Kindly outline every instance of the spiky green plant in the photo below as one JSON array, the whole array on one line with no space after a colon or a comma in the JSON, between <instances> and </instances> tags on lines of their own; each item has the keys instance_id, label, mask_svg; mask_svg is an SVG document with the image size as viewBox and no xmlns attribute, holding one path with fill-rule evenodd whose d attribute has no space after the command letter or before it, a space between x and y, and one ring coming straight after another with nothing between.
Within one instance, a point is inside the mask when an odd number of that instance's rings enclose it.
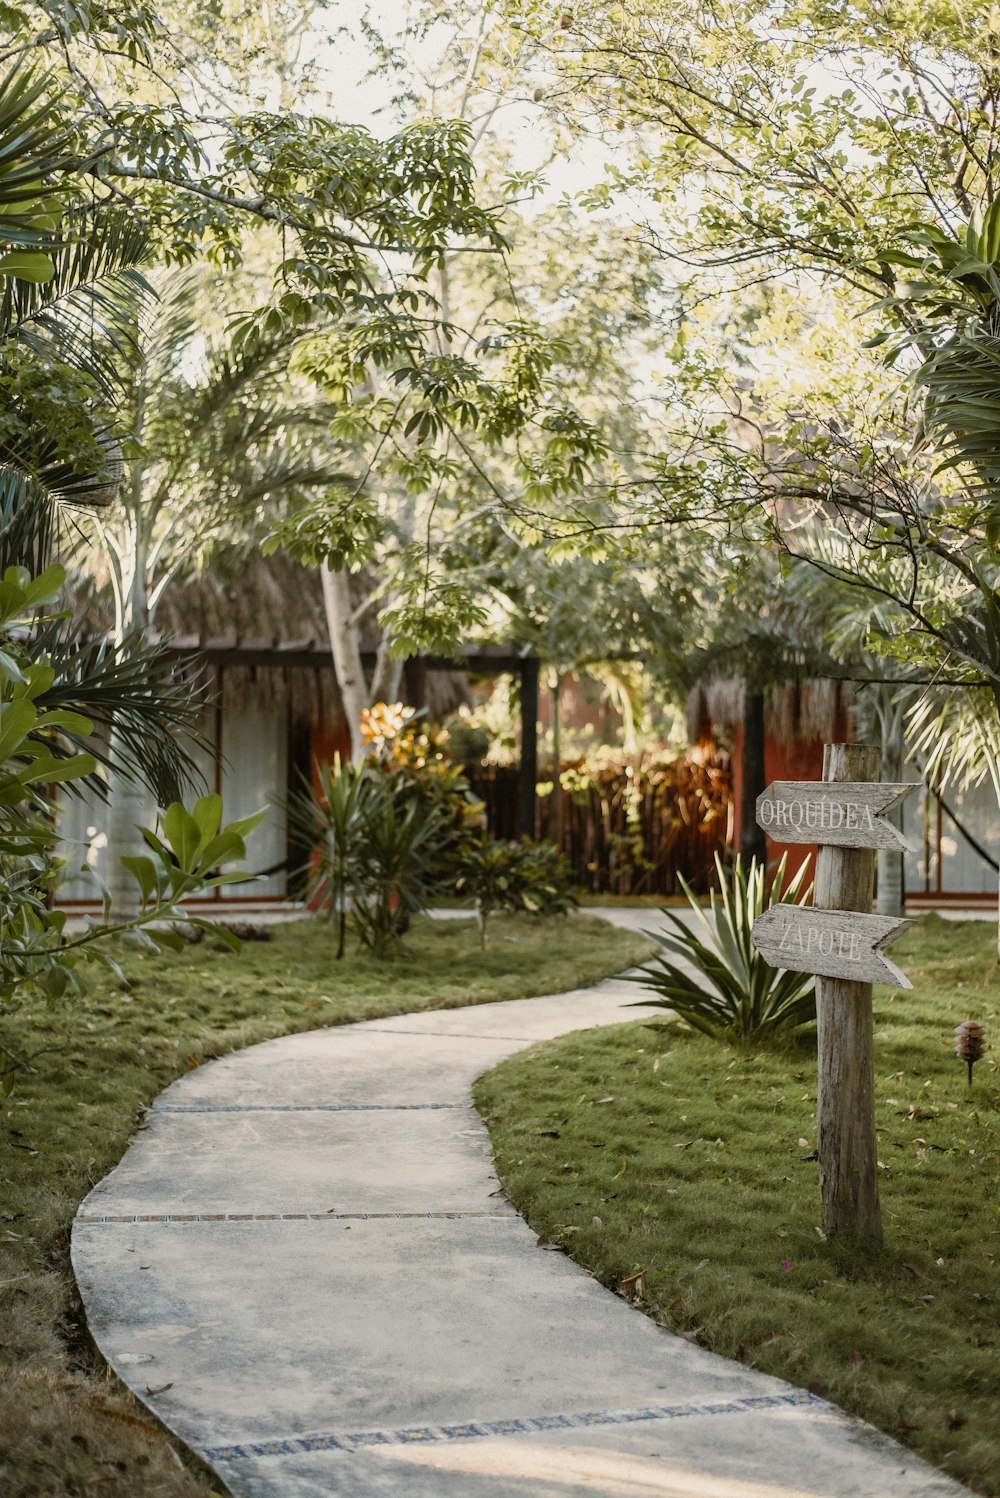
<instances>
[{"instance_id":1,"label":"spiky green plant","mask_svg":"<svg viewBox=\"0 0 1000 1498\"><path fill-rule=\"evenodd\" d=\"M816 1019L814 981L810 975L771 968L750 940L753 923L764 910L779 903L807 904L813 887L805 887L806 863L786 882L787 855L782 857L768 891L765 867L754 858L746 871L739 856L730 872L715 854L720 890L711 894L710 912L706 913L688 884L680 879L694 918L693 925L669 908L661 911L673 929L668 934L645 932L663 951L640 969L635 980L662 997L638 1002L634 1007L649 1005L669 1010L709 1037L749 1043L765 1042L779 1032L795 1029Z\"/></svg>"},{"instance_id":2,"label":"spiky green plant","mask_svg":"<svg viewBox=\"0 0 1000 1498\"><path fill-rule=\"evenodd\" d=\"M290 796L287 807L289 824L311 853L306 867L308 904L315 908L324 909L331 924L336 920L338 936L336 960L344 958L348 909L361 881L359 871L366 819L372 801L385 792L367 763L343 763L337 754L332 764L317 764L317 786L305 782L302 789Z\"/></svg>"}]
</instances>

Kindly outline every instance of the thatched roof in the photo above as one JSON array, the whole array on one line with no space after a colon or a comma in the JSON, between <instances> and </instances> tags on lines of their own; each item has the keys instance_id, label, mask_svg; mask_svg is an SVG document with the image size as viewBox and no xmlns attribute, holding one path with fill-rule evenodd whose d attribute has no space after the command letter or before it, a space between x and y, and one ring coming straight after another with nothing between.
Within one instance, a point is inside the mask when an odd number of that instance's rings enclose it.
<instances>
[{"instance_id":1,"label":"thatched roof","mask_svg":"<svg viewBox=\"0 0 1000 1498\"><path fill-rule=\"evenodd\" d=\"M167 588L155 615L158 635L180 653L201 653L221 678L224 702L232 706L287 706L294 720L326 722L336 731L345 725L334 672L319 571L294 562L281 552L267 558L256 552L239 558L229 557L197 577ZM487 646L456 652L456 666L433 660L406 664L401 694L407 704L425 710L438 723L471 702L467 674L500 675L520 659L504 646ZM87 610L94 631L109 631L112 625L105 577L78 578L64 592L63 603L77 613ZM352 580L352 594L359 605L367 597L366 579L361 575ZM374 663L376 640L362 641L363 661L369 670Z\"/></svg>"},{"instance_id":2,"label":"thatched roof","mask_svg":"<svg viewBox=\"0 0 1000 1498\"><path fill-rule=\"evenodd\" d=\"M271 639L277 644L296 642L326 643L328 637L319 570L299 565L282 553L265 558L257 554L224 571L211 569L197 578L167 588L157 611L157 627L161 633L185 638L212 639Z\"/></svg>"},{"instance_id":3,"label":"thatched roof","mask_svg":"<svg viewBox=\"0 0 1000 1498\"><path fill-rule=\"evenodd\" d=\"M294 721L323 722L336 733L346 728L330 647L319 571L299 564L280 553L267 558L255 554L236 569L213 571L167 590L156 615L160 634L172 637L175 647L206 650L222 683L223 705L236 708L250 705L287 708ZM468 687L462 671L429 670L417 690L422 699L410 704L425 709L436 722L469 701ZM405 674L401 692L405 701L413 698L415 682L408 692ZM356 587L358 604L365 598L364 582L359 578ZM374 655L375 641L362 642L366 657Z\"/></svg>"},{"instance_id":4,"label":"thatched roof","mask_svg":"<svg viewBox=\"0 0 1000 1498\"><path fill-rule=\"evenodd\" d=\"M769 734L786 749L803 740L820 739L831 742L836 735L839 714L851 706L852 691L849 684L829 678L805 678L770 689L765 695L765 723ZM738 678L730 678L696 686L690 694L686 705L688 734L692 742L697 742L713 730L731 734L743 720L746 689L744 681Z\"/></svg>"}]
</instances>

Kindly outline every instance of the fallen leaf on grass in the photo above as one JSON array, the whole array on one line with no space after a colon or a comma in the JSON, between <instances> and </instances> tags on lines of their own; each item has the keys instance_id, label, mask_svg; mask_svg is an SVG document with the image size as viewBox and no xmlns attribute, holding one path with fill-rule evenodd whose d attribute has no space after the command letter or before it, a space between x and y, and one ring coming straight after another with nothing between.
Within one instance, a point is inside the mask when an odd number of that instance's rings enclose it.
<instances>
[{"instance_id":1,"label":"fallen leaf on grass","mask_svg":"<svg viewBox=\"0 0 1000 1498\"><path fill-rule=\"evenodd\" d=\"M922 1281L929 1282L929 1276L915 1264L903 1261L902 1267L906 1269L916 1278Z\"/></svg>"},{"instance_id":2,"label":"fallen leaf on grass","mask_svg":"<svg viewBox=\"0 0 1000 1498\"><path fill-rule=\"evenodd\" d=\"M543 1250L561 1252L560 1246L548 1240L543 1236L539 1236L536 1241L536 1247Z\"/></svg>"},{"instance_id":3,"label":"fallen leaf on grass","mask_svg":"<svg viewBox=\"0 0 1000 1498\"><path fill-rule=\"evenodd\" d=\"M614 1101L614 1097L610 1095L596 1100L597 1104L606 1104L610 1103Z\"/></svg>"},{"instance_id":4,"label":"fallen leaf on grass","mask_svg":"<svg viewBox=\"0 0 1000 1498\"><path fill-rule=\"evenodd\" d=\"M856 1367L860 1366L863 1361L863 1355L856 1349L850 1353L850 1362Z\"/></svg>"},{"instance_id":5,"label":"fallen leaf on grass","mask_svg":"<svg viewBox=\"0 0 1000 1498\"><path fill-rule=\"evenodd\" d=\"M107 1401L97 1397L83 1397L80 1402L94 1413L100 1416L121 1422L127 1425L140 1428L147 1432L156 1433L157 1427L148 1420L124 1410L119 1409ZM79 1386L73 1385L68 1385L75 1390Z\"/></svg>"},{"instance_id":6,"label":"fallen leaf on grass","mask_svg":"<svg viewBox=\"0 0 1000 1498\"><path fill-rule=\"evenodd\" d=\"M950 1429L959 1429L967 1423L967 1417L959 1413L955 1408L947 1412L947 1422Z\"/></svg>"},{"instance_id":7,"label":"fallen leaf on grass","mask_svg":"<svg viewBox=\"0 0 1000 1498\"><path fill-rule=\"evenodd\" d=\"M694 1144L700 1142L704 1142L703 1136L698 1136L691 1140L673 1145L674 1148L683 1150L689 1148Z\"/></svg>"}]
</instances>

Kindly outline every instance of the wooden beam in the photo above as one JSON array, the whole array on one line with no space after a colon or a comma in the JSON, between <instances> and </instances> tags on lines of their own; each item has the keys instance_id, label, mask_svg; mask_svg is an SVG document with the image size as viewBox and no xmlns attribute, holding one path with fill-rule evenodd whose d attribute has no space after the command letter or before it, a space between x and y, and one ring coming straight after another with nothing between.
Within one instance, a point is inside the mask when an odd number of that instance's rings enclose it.
<instances>
[{"instance_id":1,"label":"wooden beam","mask_svg":"<svg viewBox=\"0 0 1000 1498\"><path fill-rule=\"evenodd\" d=\"M539 661L532 657L522 657L518 661L520 672L521 760L519 775L519 831L522 838L536 836L537 730L539 686Z\"/></svg>"}]
</instances>

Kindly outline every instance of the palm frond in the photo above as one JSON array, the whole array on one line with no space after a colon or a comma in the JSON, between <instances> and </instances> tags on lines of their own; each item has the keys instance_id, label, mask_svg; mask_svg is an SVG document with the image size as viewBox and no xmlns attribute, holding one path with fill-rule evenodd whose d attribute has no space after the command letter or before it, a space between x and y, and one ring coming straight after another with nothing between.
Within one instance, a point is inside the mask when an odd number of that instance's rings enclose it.
<instances>
[{"instance_id":1,"label":"palm frond","mask_svg":"<svg viewBox=\"0 0 1000 1498\"><path fill-rule=\"evenodd\" d=\"M51 499L44 485L22 470L0 462L0 577L11 566L25 567L34 576L43 570L51 551L53 516Z\"/></svg>"},{"instance_id":2,"label":"palm frond","mask_svg":"<svg viewBox=\"0 0 1000 1498\"><path fill-rule=\"evenodd\" d=\"M40 209L52 191L51 179L76 162L69 134L57 119L55 108L61 91L54 77L17 64L0 78L0 241L27 248L51 245L56 240L51 225L39 226L38 219L48 215L32 212L37 203Z\"/></svg>"},{"instance_id":3,"label":"palm frond","mask_svg":"<svg viewBox=\"0 0 1000 1498\"><path fill-rule=\"evenodd\" d=\"M138 268L149 253L149 239L143 228L122 214L106 212L94 221L68 220L65 228L66 244L50 255L54 269L53 278L42 285L8 278L0 300L0 336L49 364L66 364L93 377L104 397L113 398L120 390L136 353L136 327L142 311L156 297L153 287Z\"/></svg>"},{"instance_id":4,"label":"palm frond","mask_svg":"<svg viewBox=\"0 0 1000 1498\"><path fill-rule=\"evenodd\" d=\"M913 704L907 715L908 731L913 756L922 764L925 779L931 786L951 784L962 790L990 779L1000 792L1000 726L991 694L986 687L927 691Z\"/></svg>"},{"instance_id":5,"label":"palm frond","mask_svg":"<svg viewBox=\"0 0 1000 1498\"><path fill-rule=\"evenodd\" d=\"M98 730L97 736L83 738L68 731L65 738L77 749L84 748L108 768L113 763L107 745L112 728L120 751L114 768L127 778L148 785L162 806L181 798L185 788L198 789L204 781L192 751L211 749L199 726L207 698L205 681L191 665L179 670L176 659L162 643L150 645L129 637L117 645L103 638L87 640L84 619L44 623L33 635L29 649L33 658L46 660L56 671L55 681L37 701L48 709L65 708L84 714ZM91 786L104 795L104 780L93 776Z\"/></svg>"}]
</instances>

